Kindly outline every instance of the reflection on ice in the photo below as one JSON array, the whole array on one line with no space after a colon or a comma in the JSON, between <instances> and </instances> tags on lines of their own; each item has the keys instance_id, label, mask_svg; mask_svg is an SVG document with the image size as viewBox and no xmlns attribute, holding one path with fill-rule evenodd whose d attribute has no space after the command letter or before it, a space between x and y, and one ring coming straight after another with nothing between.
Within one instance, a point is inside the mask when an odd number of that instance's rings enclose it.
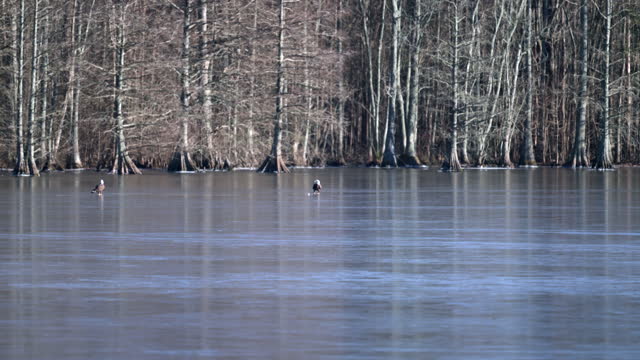
<instances>
[{"instance_id":1,"label":"reflection on ice","mask_svg":"<svg viewBox=\"0 0 640 360\"><path fill-rule=\"evenodd\" d=\"M0 284L0 348L5 359L266 359L559 359L640 359L637 337L640 327L640 263L636 260L640 254L640 204L639 169L620 169L614 173L544 168L508 171L468 171L452 174L422 169L375 170L371 169L326 168L297 170L282 177L243 171L183 175L152 172L143 176L104 177L108 190L101 199L86 192L100 178L94 173L55 173L36 178L0 177ZM324 188L321 197L305 196L315 178L321 179Z\"/></svg>"}]
</instances>

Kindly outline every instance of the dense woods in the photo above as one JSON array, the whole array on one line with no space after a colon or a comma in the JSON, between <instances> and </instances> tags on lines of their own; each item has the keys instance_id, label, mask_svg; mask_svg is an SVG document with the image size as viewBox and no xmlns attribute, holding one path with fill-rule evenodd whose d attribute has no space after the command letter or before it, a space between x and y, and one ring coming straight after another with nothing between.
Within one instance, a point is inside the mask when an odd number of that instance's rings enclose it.
<instances>
[{"instance_id":1,"label":"dense woods","mask_svg":"<svg viewBox=\"0 0 640 360\"><path fill-rule=\"evenodd\" d=\"M288 166L363 164L390 166L436 165L455 172L467 165L478 166L556 165L609 168L617 164L640 164L639 80L640 52L640 4L635 0L296 0L0 0L0 166L20 174L37 175L40 171L85 168L95 168L119 174L140 173L140 168L163 168L174 171L256 166L261 171L288 171Z\"/></svg>"}]
</instances>

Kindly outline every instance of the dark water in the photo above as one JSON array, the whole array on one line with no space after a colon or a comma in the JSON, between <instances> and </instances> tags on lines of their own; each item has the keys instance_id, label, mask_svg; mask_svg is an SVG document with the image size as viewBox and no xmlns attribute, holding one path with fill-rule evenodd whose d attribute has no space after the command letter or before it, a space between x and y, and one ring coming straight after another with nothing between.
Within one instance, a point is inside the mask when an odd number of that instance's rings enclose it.
<instances>
[{"instance_id":1,"label":"dark water","mask_svg":"<svg viewBox=\"0 0 640 360\"><path fill-rule=\"evenodd\" d=\"M108 189L102 199L88 192L101 177L93 172L44 175L35 179L0 176L0 359L53 359L58 360L123 359L640 359L640 169L625 168L612 172L558 169L466 171L457 175L417 169L394 170L350 169L297 170L286 176L261 175L248 171L183 175L159 173L122 177L103 175ZM314 178L321 179L325 190L319 197L307 196Z\"/></svg>"}]
</instances>

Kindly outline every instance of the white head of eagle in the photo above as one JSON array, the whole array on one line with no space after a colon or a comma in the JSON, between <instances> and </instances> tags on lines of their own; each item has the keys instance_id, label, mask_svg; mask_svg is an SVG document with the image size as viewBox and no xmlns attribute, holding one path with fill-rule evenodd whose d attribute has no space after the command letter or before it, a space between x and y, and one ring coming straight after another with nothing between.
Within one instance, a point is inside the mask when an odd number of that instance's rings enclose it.
<instances>
[{"instance_id":1,"label":"white head of eagle","mask_svg":"<svg viewBox=\"0 0 640 360\"><path fill-rule=\"evenodd\" d=\"M91 192L94 193L98 193L98 195L102 195L102 194L106 187L103 179L101 179L99 184L97 184Z\"/></svg>"},{"instance_id":2,"label":"white head of eagle","mask_svg":"<svg viewBox=\"0 0 640 360\"><path fill-rule=\"evenodd\" d=\"M320 185L320 180L316 179L313 184L313 192L315 193L319 193L322 188L321 183Z\"/></svg>"}]
</instances>

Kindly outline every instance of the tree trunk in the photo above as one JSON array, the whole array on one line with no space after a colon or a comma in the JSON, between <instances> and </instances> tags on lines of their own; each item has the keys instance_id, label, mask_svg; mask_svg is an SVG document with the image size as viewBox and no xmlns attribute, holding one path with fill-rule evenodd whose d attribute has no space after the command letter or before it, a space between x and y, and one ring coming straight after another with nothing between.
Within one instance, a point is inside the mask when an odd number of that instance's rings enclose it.
<instances>
[{"instance_id":1,"label":"tree trunk","mask_svg":"<svg viewBox=\"0 0 640 360\"><path fill-rule=\"evenodd\" d=\"M422 0L414 0L412 23L412 41L410 53L411 70L410 68L411 75L408 95L409 106L407 128L407 144L403 155L401 159L406 166L418 166L421 164L416 152L417 128L419 115L418 110L419 101L420 73L420 59L419 54L421 49L422 19L422 11L421 6Z\"/></svg>"},{"instance_id":2,"label":"tree trunk","mask_svg":"<svg viewBox=\"0 0 640 360\"><path fill-rule=\"evenodd\" d=\"M46 164L50 151L49 140L53 134L47 132L48 128L48 84L49 78L48 74L49 68L49 57L48 34L49 16L48 12L45 12L42 28L42 59L40 67L41 76L40 97L41 104L40 115L41 116L40 123L41 132L40 135L40 155L39 157L42 165ZM47 3L45 2L43 7L47 8Z\"/></svg>"},{"instance_id":3,"label":"tree trunk","mask_svg":"<svg viewBox=\"0 0 640 360\"><path fill-rule=\"evenodd\" d=\"M249 157L251 163L253 164L255 160L254 137L254 124L255 110L254 112L255 104L256 72L256 51L258 32L258 6L259 0L254 0L254 9L252 29L253 35L251 42L251 64L254 66L250 73L250 88L249 111L247 127L247 138ZM306 142L305 144L305 153L306 151Z\"/></svg>"},{"instance_id":4,"label":"tree trunk","mask_svg":"<svg viewBox=\"0 0 640 360\"><path fill-rule=\"evenodd\" d=\"M72 169L81 169L83 166L80 155L79 144L79 110L80 88L80 83L78 71L78 65L80 50L81 29L80 22L80 6L78 0L74 0L71 30L72 44L72 58L69 79L69 85L71 88L71 110L70 119L72 151L67 162L67 168Z\"/></svg>"},{"instance_id":5,"label":"tree trunk","mask_svg":"<svg viewBox=\"0 0 640 360\"><path fill-rule=\"evenodd\" d=\"M626 139L627 137L626 145L627 161L633 161L633 156L634 144L632 144L633 110L633 103L634 91L632 78L631 35L631 26L629 18L628 16L625 21L627 25L626 46L626 99L627 102L626 107L626 124L627 128Z\"/></svg>"},{"instance_id":6,"label":"tree trunk","mask_svg":"<svg viewBox=\"0 0 640 360\"><path fill-rule=\"evenodd\" d=\"M460 110L459 107L458 79L459 53L459 24L460 20L458 4L458 0L453 0L451 4L453 8L453 15L452 24L453 28L451 32L452 42L452 61L451 70L452 104L450 112L451 116L450 139L449 150L447 159L442 166L442 171L461 171L462 168L458 158L457 143L458 119Z\"/></svg>"},{"instance_id":7,"label":"tree trunk","mask_svg":"<svg viewBox=\"0 0 640 360\"><path fill-rule=\"evenodd\" d=\"M363 29L363 41L366 52L368 68L367 77L367 82L370 99L368 114L368 122L370 131L368 135L368 146L370 158L367 160L371 164L377 165L380 150L379 143L379 97L379 84L380 52L378 58L378 78L374 74L374 67L372 45L372 40L369 33L369 15L368 17L369 7L365 7L364 0L358 0L359 7L362 13ZM384 31L384 22L386 7L386 1L383 1L383 5L380 38L380 45L382 44Z\"/></svg>"},{"instance_id":8,"label":"tree trunk","mask_svg":"<svg viewBox=\"0 0 640 360\"><path fill-rule=\"evenodd\" d=\"M524 127L524 137L521 150L520 163L521 165L530 166L535 166L536 162L534 154L532 134L533 110L533 93L534 89L533 78L533 62L532 58L533 54L532 49L533 45L532 40L532 0L528 0L527 7L526 22L527 30L526 28L527 76L526 111Z\"/></svg>"},{"instance_id":9,"label":"tree trunk","mask_svg":"<svg viewBox=\"0 0 640 360\"><path fill-rule=\"evenodd\" d=\"M589 161L586 146L586 117L588 97L588 15L588 0L581 0L581 8L580 13L582 33L580 57L581 66L580 71L580 79L579 100L578 113L576 119L574 143L572 152L569 161L564 165L568 167L585 167L589 166Z\"/></svg>"},{"instance_id":10,"label":"tree trunk","mask_svg":"<svg viewBox=\"0 0 640 360\"><path fill-rule=\"evenodd\" d=\"M400 126L400 146L399 153L401 154L405 152L407 140L406 120L405 104L403 91L401 83L402 73L402 45L399 38L397 66L395 82L396 80L396 114L397 122ZM410 65L408 68L407 80L410 80ZM399 34L402 34L402 29L400 24L398 31Z\"/></svg>"},{"instance_id":11,"label":"tree trunk","mask_svg":"<svg viewBox=\"0 0 640 360\"><path fill-rule=\"evenodd\" d=\"M112 168L110 173L119 175L130 174L141 174L141 172L129 156L126 144L124 129L125 129L124 118L122 107L122 95L124 91L124 74L126 43L125 34L127 5L120 5L116 12L116 5L113 3L113 14L114 22L117 22L116 29L115 66L114 111L114 116L116 123L116 154Z\"/></svg>"},{"instance_id":12,"label":"tree trunk","mask_svg":"<svg viewBox=\"0 0 640 360\"><path fill-rule=\"evenodd\" d=\"M85 17L81 16L82 12L82 6L86 3L74 0L72 8L71 41L72 41L71 52L71 63L69 71L69 89L71 93L70 101L71 105L70 118L70 141L72 146L71 151L68 155L66 167L70 169L82 169L84 166L80 154L79 126L81 85L79 71L79 64L82 56L86 50L85 45L89 32L93 8L95 4L95 0L90 3L90 10L88 16L86 16L86 23L83 30L82 22Z\"/></svg>"},{"instance_id":13,"label":"tree trunk","mask_svg":"<svg viewBox=\"0 0 640 360\"><path fill-rule=\"evenodd\" d=\"M202 167L209 169L214 167L213 131L212 124L213 115L212 114L211 88L210 79L211 65L208 30L207 0L199 0L200 4L200 61L201 59L200 68L201 74L200 78L201 98L203 110L203 118L202 122L204 126L206 143L203 158Z\"/></svg>"},{"instance_id":14,"label":"tree trunk","mask_svg":"<svg viewBox=\"0 0 640 360\"><path fill-rule=\"evenodd\" d=\"M310 125L312 104L311 91L311 81L309 67L310 59L308 45L309 41L308 26L309 19L308 18L308 1L305 1L305 5L304 12L305 16L303 26L303 45L304 67L303 71L304 75L304 96L305 108L304 117L305 121L303 142L302 149L302 163L306 165L308 164L308 157L307 159L310 130Z\"/></svg>"},{"instance_id":15,"label":"tree trunk","mask_svg":"<svg viewBox=\"0 0 640 360\"><path fill-rule=\"evenodd\" d=\"M470 85L472 78L472 72L475 68L471 66L476 62L472 60L475 47L476 38L478 31L478 10L480 1L476 0L472 11L470 20L471 24L471 30L472 34L469 43L468 58L466 68L464 84L465 106L464 105L465 113L463 127L463 133L464 133L462 141L461 158L461 162L465 164L469 164L471 163L468 150L469 142L472 136L470 126L471 119L470 112L471 106L470 101L472 90L470 89Z\"/></svg>"},{"instance_id":16,"label":"tree trunk","mask_svg":"<svg viewBox=\"0 0 640 360\"><path fill-rule=\"evenodd\" d=\"M279 0L279 18L278 41L278 53L277 70L276 89L277 93L276 100L276 106L274 120L274 126L273 139L271 153L266 158L256 172L266 173L265 172L286 173L290 172L282 158L281 149L281 132L283 112L284 96L284 55L283 51L284 45L285 11L284 0Z\"/></svg>"},{"instance_id":17,"label":"tree trunk","mask_svg":"<svg viewBox=\"0 0 640 360\"><path fill-rule=\"evenodd\" d=\"M499 68L497 81L494 81L496 59L495 55L498 35L500 32L505 10L503 0L500 3L500 11L496 21L495 29L493 33L489 53L490 65L488 75L489 77L487 90L485 93L488 99L493 98L490 111L488 112L486 120L487 125L481 129L478 144L478 150L477 163L480 167L485 164L487 157L487 139L491 131L496 113L497 105L502 86L502 81L507 57L502 57ZM507 47L509 46L511 39L511 35L507 40ZM495 85L497 91L493 91Z\"/></svg>"},{"instance_id":18,"label":"tree trunk","mask_svg":"<svg viewBox=\"0 0 640 360\"><path fill-rule=\"evenodd\" d=\"M396 85L396 100L397 98L396 113L397 121L400 125L401 131L400 143L401 147L400 151L401 155L406 150L407 138L407 134L406 121L407 121L405 109L406 105L404 99L403 90L401 84L401 76L402 54L400 41L399 39L399 44L397 65L396 78L395 77ZM407 78L410 78L410 68L409 66ZM402 34L400 26L397 33Z\"/></svg>"},{"instance_id":19,"label":"tree trunk","mask_svg":"<svg viewBox=\"0 0 640 360\"><path fill-rule=\"evenodd\" d=\"M23 114L24 70L24 47L25 7L24 0L20 0L18 11L12 25L15 34L14 47L15 53L13 62L14 70L15 102L16 155L16 163L13 172L16 175L23 175L29 173L28 163L25 158L23 128Z\"/></svg>"},{"instance_id":20,"label":"tree trunk","mask_svg":"<svg viewBox=\"0 0 640 360\"><path fill-rule=\"evenodd\" d=\"M381 166L386 167L397 167L398 165L395 153L394 142L395 144L395 132L397 97L397 93L398 89L397 80L399 76L398 60L399 44L399 31L401 11L399 7L398 0L391 0L392 8L392 49L390 60L388 67L388 82L389 90L387 120L387 133L385 143L385 149L382 161Z\"/></svg>"},{"instance_id":21,"label":"tree trunk","mask_svg":"<svg viewBox=\"0 0 640 360\"><path fill-rule=\"evenodd\" d=\"M39 17L39 0L34 0L33 7L33 17L32 46L31 71L28 118L27 129L27 161L29 174L33 176L39 176L39 170L35 161L35 136L34 132L35 128L37 81L38 74L37 74L39 51L38 47L39 43L38 35Z\"/></svg>"},{"instance_id":22,"label":"tree trunk","mask_svg":"<svg viewBox=\"0 0 640 360\"><path fill-rule=\"evenodd\" d=\"M612 162L612 158L610 142L609 125L610 89L609 79L610 67L610 47L611 25L612 9L611 0L606 0L605 17L605 43L603 71L604 76L602 82L603 91L601 103L602 108L600 116L600 132L597 156L596 162L594 167L598 169L610 169L613 167Z\"/></svg>"},{"instance_id":23,"label":"tree trunk","mask_svg":"<svg viewBox=\"0 0 640 360\"><path fill-rule=\"evenodd\" d=\"M387 0L383 0L383 6L381 15L380 32L378 46L377 67L376 85L377 103L375 117L375 139L376 143L375 162L377 163L380 156L384 151L385 144L380 142L380 131L379 127L380 123L380 105L382 97L381 91L382 71L382 61L384 40L385 28L385 20ZM387 129L385 124L385 139Z\"/></svg>"},{"instance_id":24,"label":"tree trunk","mask_svg":"<svg viewBox=\"0 0 640 360\"><path fill-rule=\"evenodd\" d=\"M73 86L72 97L72 113L70 114L71 118L71 134L72 150L71 159L67 166L68 168L73 169L81 169L84 167L80 157L79 134L79 125L80 85L79 77L76 68L75 83Z\"/></svg>"},{"instance_id":25,"label":"tree trunk","mask_svg":"<svg viewBox=\"0 0 640 360\"><path fill-rule=\"evenodd\" d=\"M517 105L516 103L521 60L522 60L522 44L519 43L516 57L516 61L513 76L513 81L511 85L511 89L506 89L510 92L510 97L506 115L506 120L503 129L503 136L501 146L501 156L500 165L511 168L514 167L513 161L511 159L511 142L518 116Z\"/></svg>"},{"instance_id":26,"label":"tree trunk","mask_svg":"<svg viewBox=\"0 0 640 360\"><path fill-rule=\"evenodd\" d=\"M58 162L57 156L62 136L62 133L65 126L65 117L67 116L69 100L71 93L70 89L67 89L61 112L59 116L58 128L56 129L54 137L54 123L55 118L53 115L51 118L48 131L49 135L49 142L48 146L49 150L46 162L43 167L43 171L50 171L52 170L63 171L64 169Z\"/></svg>"},{"instance_id":27,"label":"tree trunk","mask_svg":"<svg viewBox=\"0 0 640 360\"><path fill-rule=\"evenodd\" d=\"M190 103L190 38L189 34L191 25L191 0L184 0L182 8L183 14L183 34L181 62L181 83L182 87L181 94L181 101L182 113L180 137L180 141L176 148L169 163L168 171L172 172L191 171L199 170L190 155L189 135Z\"/></svg>"},{"instance_id":28,"label":"tree trunk","mask_svg":"<svg viewBox=\"0 0 640 360\"><path fill-rule=\"evenodd\" d=\"M343 7L342 0L338 0L338 5L336 15L336 33L337 43L338 69L338 87L337 110L338 123L337 124L338 129L337 150L337 158L336 160L339 165L344 165L344 145L345 139L344 130L345 126L344 122L344 69L343 46L342 34L341 33L342 23L341 19Z\"/></svg>"},{"instance_id":29,"label":"tree trunk","mask_svg":"<svg viewBox=\"0 0 640 360\"><path fill-rule=\"evenodd\" d=\"M232 160L236 165L238 162L238 134L239 120L238 122L239 105L240 101L238 99L240 96L239 86L239 82L236 81L234 85L234 92L237 97L233 103L232 130L232 137L231 141L232 145L232 155L228 156L234 160ZM240 73L240 63L238 60L236 72Z\"/></svg>"}]
</instances>

